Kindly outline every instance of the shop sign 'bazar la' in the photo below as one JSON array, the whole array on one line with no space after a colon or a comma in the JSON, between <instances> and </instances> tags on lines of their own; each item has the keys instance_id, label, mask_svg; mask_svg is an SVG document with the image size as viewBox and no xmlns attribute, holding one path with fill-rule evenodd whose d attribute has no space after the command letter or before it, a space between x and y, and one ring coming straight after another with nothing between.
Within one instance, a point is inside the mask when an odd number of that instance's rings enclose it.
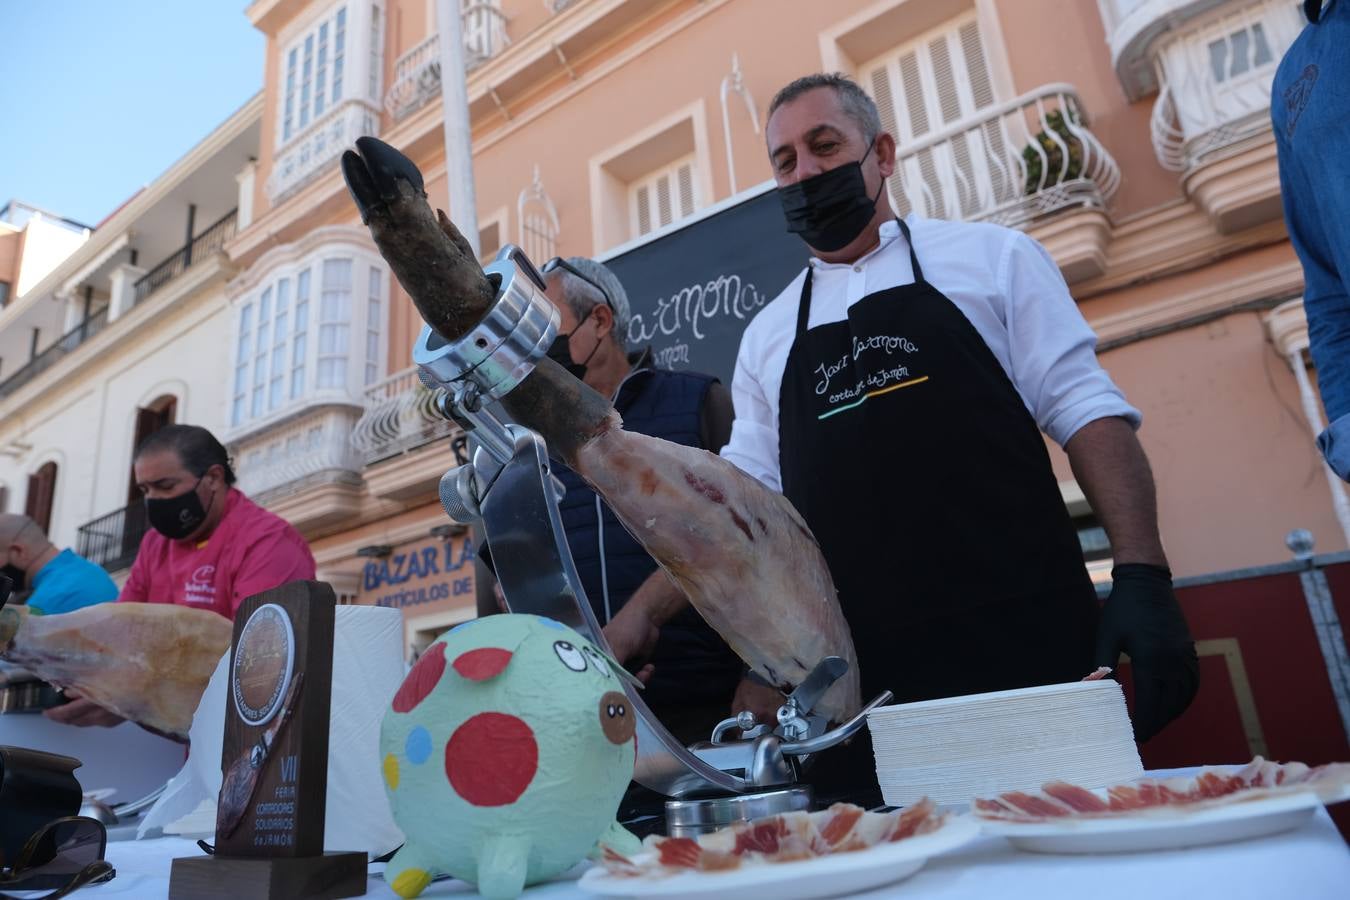
<instances>
[{"instance_id":1,"label":"shop sign 'bazar la'","mask_svg":"<svg viewBox=\"0 0 1350 900\"><path fill-rule=\"evenodd\" d=\"M364 567L362 577L362 600L377 606L401 609L457 599L461 602L471 602L475 591L473 562L475 549L471 536L466 535L443 540L437 539L401 546L384 558L369 560Z\"/></svg>"}]
</instances>

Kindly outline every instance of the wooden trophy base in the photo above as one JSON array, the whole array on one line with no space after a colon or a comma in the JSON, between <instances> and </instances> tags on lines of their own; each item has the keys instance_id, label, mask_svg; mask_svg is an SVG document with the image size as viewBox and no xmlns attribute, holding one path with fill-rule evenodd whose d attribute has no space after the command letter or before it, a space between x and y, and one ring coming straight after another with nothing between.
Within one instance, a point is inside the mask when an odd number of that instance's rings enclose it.
<instances>
[{"instance_id":1,"label":"wooden trophy base","mask_svg":"<svg viewBox=\"0 0 1350 900\"><path fill-rule=\"evenodd\" d=\"M332 900L365 895L367 888L368 855L360 852L329 852L319 856L283 858L255 858L210 856L173 859L169 893L170 900L290 900Z\"/></svg>"}]
</instances>

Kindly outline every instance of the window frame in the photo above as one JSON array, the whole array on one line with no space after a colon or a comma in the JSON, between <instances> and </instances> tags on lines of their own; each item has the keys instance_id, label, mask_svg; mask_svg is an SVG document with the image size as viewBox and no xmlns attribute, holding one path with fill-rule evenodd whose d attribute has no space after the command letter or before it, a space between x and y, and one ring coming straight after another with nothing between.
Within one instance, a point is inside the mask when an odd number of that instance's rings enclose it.
<instances>
[{"instance_id":1,"label":"window frame","mask_svg":"<svg viewBox=\"0 0 1350 900\"><path fill-rule=\"evenodd\" d=\"M268 268L232 302L232 386L228 433L235 435L250 432L315 405L331 402L363 403L369 362L366 351L368 335L373 331L379 344L374 384L386 377L390 274L386 263L370 250L343 242L323 244ZM350 281L344 289L346 298L330 294L325 298L324 270L329 263L348 263ZM335 352L325 351L319 334L324 326L347 330L346 347ZM334 383L320 382L321 361L342 360L341 377ZM244 395L237 391L240 366L247 370ZM382 290L377 303L370 303L369 286L378 284ZM264 296L268 298L267 320L260 319ZM284 322L284 333L278 334L278 322ZM255 405L254 396L261 396L260 406ZM324 318L325 301L330 315Z\"/></svg>"}]
</instances>

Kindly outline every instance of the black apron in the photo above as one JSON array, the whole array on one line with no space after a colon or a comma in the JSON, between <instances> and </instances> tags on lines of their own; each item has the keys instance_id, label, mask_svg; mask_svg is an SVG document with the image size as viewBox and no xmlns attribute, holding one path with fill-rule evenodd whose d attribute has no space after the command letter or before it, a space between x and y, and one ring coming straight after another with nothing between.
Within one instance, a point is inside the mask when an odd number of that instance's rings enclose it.
<instances>
[{"instance_id":1,"label":"black apron","mask_svg":"<svg viewBox=\"0 0 1350 900\"><path fill-rule=\"evenodd\" d=\"M812 284L809 267L799 303L795 341L787 359L780 394L780 463L784 492L812 528L829 566L858 652L864 702L887 688L902 702L1076 680L1091 672L1098 607L1074 527L1063 502L1040 430L1000 363L957 306L925 280L905 221L898 222L910 252L915 281L867 295L848 309L846 320L808 329ZM817 782L876 785L870 742L865 738L838 754L825 754L814 768Z\"/></svg>"}]
</instances>

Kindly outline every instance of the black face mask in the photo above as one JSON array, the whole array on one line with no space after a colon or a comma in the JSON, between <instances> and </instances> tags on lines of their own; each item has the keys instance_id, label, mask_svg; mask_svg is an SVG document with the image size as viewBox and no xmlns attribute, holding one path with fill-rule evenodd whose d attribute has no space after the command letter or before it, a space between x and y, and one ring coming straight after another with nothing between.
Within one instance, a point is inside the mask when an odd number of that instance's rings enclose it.
<instances>
[{"instance_id":1,"label":"black face mask","mask_svg":"<svg viewBox=\"0 0 1350 900\"><path fill-rule=\"evenodd\" d=\"M196 490L202 479L199 478L198 482L185 493L169 498L145 498L146 515L150 525L163 536L172 540L182 540L198 528L206 518L208 509L202 506Z\"/></svg>"},{"instance_id":2,"label":"black face mask","mask_svg":"<svg viewBox=\"0 0 1350 900\"><path fill-rule=\"evenodd\" d=\"M798 182L777 189L789 232L798 234L808 246L817 251L834 252L846 246L858 237L872 219L884 182L875 196L869 197L861 167L871 150L871 146L859 161L848 163Z\"/></svg>"},{"instance_id":3,"label":"black face mask","mask_svg":"<svg viewBox=\"0 0 1350 900\"><path fill-rule=\"evenodd\" d=\"M17 593L24 589L26 577L26 570L11 563L7 563L3 566L0 566L0 574L8 578L12 583L11 591Z\"/></svg>"},{"instance_id":4,"label":"black face mask","mask_svg":"<svg viewBox=\"0 0 1350 900\"><path fill-rule=\"evenodd\" d=\"M570 334L574 333L591 316L589 312L570 333L559 333L550 346L547 352L547 356L555 361L579 380L583 380L588 367L589 360L593 357L599 346L599 340L583 362L578 363L573 361L570 350Z\"/></svg>"}]
</instances>

